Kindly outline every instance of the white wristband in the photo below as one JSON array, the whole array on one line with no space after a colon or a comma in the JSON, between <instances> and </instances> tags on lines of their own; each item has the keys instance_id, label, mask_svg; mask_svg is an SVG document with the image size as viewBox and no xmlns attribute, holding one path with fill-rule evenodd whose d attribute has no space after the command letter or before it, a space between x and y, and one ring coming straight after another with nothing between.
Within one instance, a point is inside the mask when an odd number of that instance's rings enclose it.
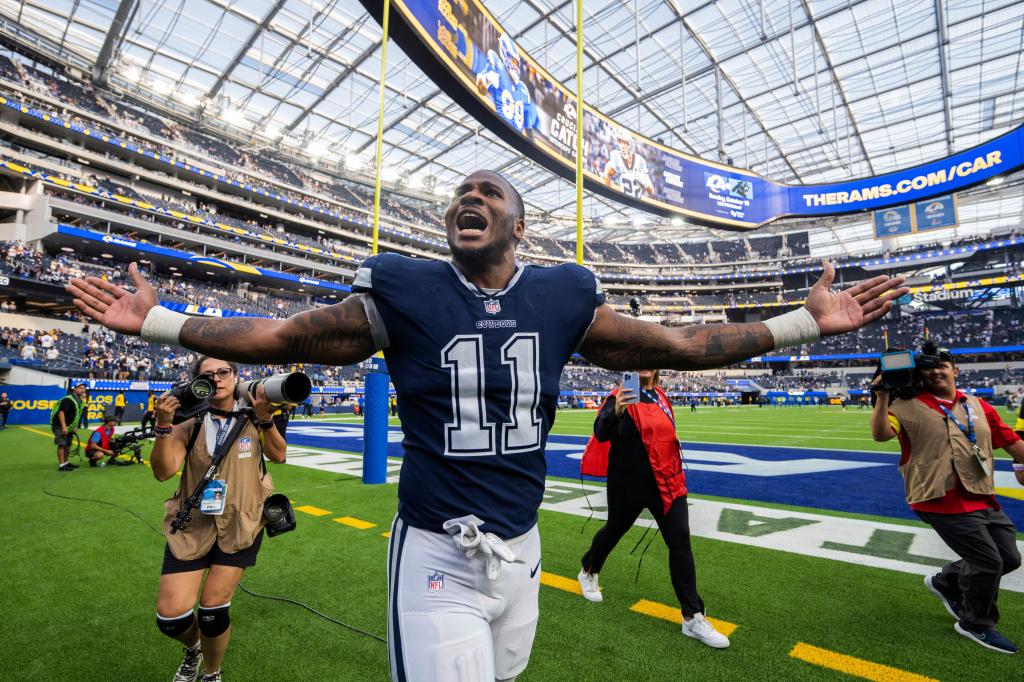
<instances>
[{"instance_id":1,"label":"white wristband","mask_svg":"<svg viewBox=\"0 0 1024 682\"><path fill-rule=\"evenodd\" d=\"M764 323L772 334L774 339L774 348L778 349L791 346L795 346L813 342L820 338L820 330L812 315L805 307L801 306L798 310L792 311L779 316L767 319Z\"/></svg>"},{"instance_id":2,"label":"white wristband","mask_svg":"<svg viewBox=\"0 0 1024 682\"><path fill-rule=\"evenodd\" d=\"M141 330L141 337L148 342L173 345L179 345L179 334L182 327L190 317L187 315L169 310L158 304L150 309L143 323Z\"/></svg>"}]
</instances>

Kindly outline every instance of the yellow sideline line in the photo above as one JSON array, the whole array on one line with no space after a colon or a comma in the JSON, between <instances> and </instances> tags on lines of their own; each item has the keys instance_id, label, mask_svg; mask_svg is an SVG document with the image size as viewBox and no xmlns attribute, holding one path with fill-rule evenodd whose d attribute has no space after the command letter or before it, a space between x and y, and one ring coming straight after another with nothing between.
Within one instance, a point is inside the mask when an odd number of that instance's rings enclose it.
<instances>
[{"instance_id":1,"label":"yellow sideline line","mask_svg":"<svg viewBox=\"0 0 1024 682\"><path fill-rule=\"evenodd\" d=\"M307 514L319 517L320 516L329 515L331 512L327 510L310 505L303 505L305 506L295 507L295 511L299 511Z\"/></svg>"},{"instance_id":2,"label":"yellow sideline line","mask_svg":"<svg viewBox=\"0 0 1024 682\"><path fill-rule=\"evenodd\" d=\"M53 433L48 433L26 426L20 426L21 429L52 439L54 437Z\"/></svg>"},{"instance_id":3,"label":"yellow sideline line","mask_svg":"<svg viewBox=\"0 0 1024 682\"><path fill-rule=\"evenodd\" d=\"M356 518L348 516L333 519L334 522L352 527L358 529L363 530L375 527L376 524Z\"/></svg>"},{"instance_id":4,"label":"yellow sideline line","mask_svg":"<svg viewBox=\"0 0 1024 682\"><path fill-rule=\"evenodd\" d=\"M541 575L540 580L541 584L578 595L582 595L582 591L578 581L574 579L566 578L562 576L544 571L541 571Z\"/></svg>"},{"instance_id":5,"label":"yellow sideline line","mask_svg":"<svg viewBox=\"0 0 1024 682\"><path fill-rule=\"evenodd\" d=\"M1024 489L1018 488L1011 488L995 487L995 494L997 495L1022 500L1024 500Z\"/></svg>"},{"instance_id":6,"label":"yellow sideline line","mask_svg":"<svg viewBox=\"0 0 1024 682\"><path fill-rule=\"evenodd\" d=\"M682 621L682 615L679 608L644 599L642 599L630 607L631 611L664 620L681 625ZM705 618L713 627L727 637L731 636L738 626L732 623L709 617Z\"/></svg>"},{"instance_id":7,"label":"yellow sideline line","mask_svg":"<svg viewBox=\"0 0 1024 682\"><path fill-rule=\"evenodd\" d=\"M860 678L882 682L937 682L937 680L884 665L799 642L793 648L788 655L811 664L842 672Z\"/></svg>"}]
</instances>

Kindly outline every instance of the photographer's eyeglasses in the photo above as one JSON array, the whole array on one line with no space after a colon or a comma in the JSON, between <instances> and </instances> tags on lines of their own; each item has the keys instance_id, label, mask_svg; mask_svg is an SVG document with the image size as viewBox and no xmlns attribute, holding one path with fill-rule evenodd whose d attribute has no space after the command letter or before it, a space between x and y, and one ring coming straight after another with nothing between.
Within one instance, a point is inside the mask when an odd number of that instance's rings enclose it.
<instances>
[{"instance_id":1,"label":"photographer's eyeglasses","mask_svg":"<svg viewBox=\"0 0 1024 682\"><path fill-rule=\"evenodd\" d=\"M230 368L221 368L213 372L206 372L199 376L210 379L216 378L222 380L226 380L233 375L234 371Z\"/></svg>"}]
</instances>

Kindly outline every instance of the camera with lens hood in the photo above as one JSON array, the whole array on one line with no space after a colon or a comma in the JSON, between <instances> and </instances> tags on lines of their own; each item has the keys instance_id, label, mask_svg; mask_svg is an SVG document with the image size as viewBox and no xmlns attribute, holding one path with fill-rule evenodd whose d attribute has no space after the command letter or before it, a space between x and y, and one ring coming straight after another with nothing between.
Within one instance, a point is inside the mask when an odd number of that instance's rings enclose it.
<instances>
[{"instance_id":1,"label":"camera with lens hood","mask_svg":"<svg viewBox=\"0 0 1024 682\"><path fill-rule=\"evenodd\" d=\"M933 341L925 341L919 353L905 348L891 348L880 355L875 377L881 375L881 382L872 389L888 391L893 399L911 399L924 389L920 371L924 369L933 369L941 366L942 362L954 363L952 355L947 349L941 349Z\"/></svg>"},{"instance_id":2,"label":"camera with lens hood","mask_svg":"<svg viewBox=\"0 0 1024 682\"><path fill-rule=\"evenodd\" d=\"M307 375L301 372L275 374L264 378L238 382L238 396L248 403L254 399L258 388L263 386L267 399L272 403L300 403L308 397L312 389L312 384ZM176 425L203 414L209 410L209 400L217 388L211 380L203 376L199 377L178 383L171 388L170 394L177 398L181 404L171 422Z\"/></svg>"}]
</instances>

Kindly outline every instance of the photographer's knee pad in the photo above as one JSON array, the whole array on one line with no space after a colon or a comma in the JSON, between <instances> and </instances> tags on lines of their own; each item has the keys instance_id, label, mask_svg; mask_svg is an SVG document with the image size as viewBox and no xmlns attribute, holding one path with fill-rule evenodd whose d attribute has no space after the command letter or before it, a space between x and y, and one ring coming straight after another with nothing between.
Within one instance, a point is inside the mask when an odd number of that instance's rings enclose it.
<instances>
[{"instance_id":1,"label":"photographer's knee pad","mask_svg":"<svg viewBox=\"0 0 1024 682\"><path fill-rule=\"evenodd\" d=\"M175 638L179 637L187 632L192 626L195 621L195 613L190 609L187 613L176 617L165 617L157 613L157 625L161 632L170 637Z\"/></svg>"},{"instance_id":2,"label":"photographer's knee pad","mask_svg":"<svg viewBox=\"0 0 1024 682\"><path fill-rule=\"evenodd\" d=\"M230 617L229 612L230 602L222 605L213 607L204 607L200 606L198 610L198 626L200 631L205 637L210 638L216 637L224 633L230 625Z\"/></svg>"}]
</instances>

